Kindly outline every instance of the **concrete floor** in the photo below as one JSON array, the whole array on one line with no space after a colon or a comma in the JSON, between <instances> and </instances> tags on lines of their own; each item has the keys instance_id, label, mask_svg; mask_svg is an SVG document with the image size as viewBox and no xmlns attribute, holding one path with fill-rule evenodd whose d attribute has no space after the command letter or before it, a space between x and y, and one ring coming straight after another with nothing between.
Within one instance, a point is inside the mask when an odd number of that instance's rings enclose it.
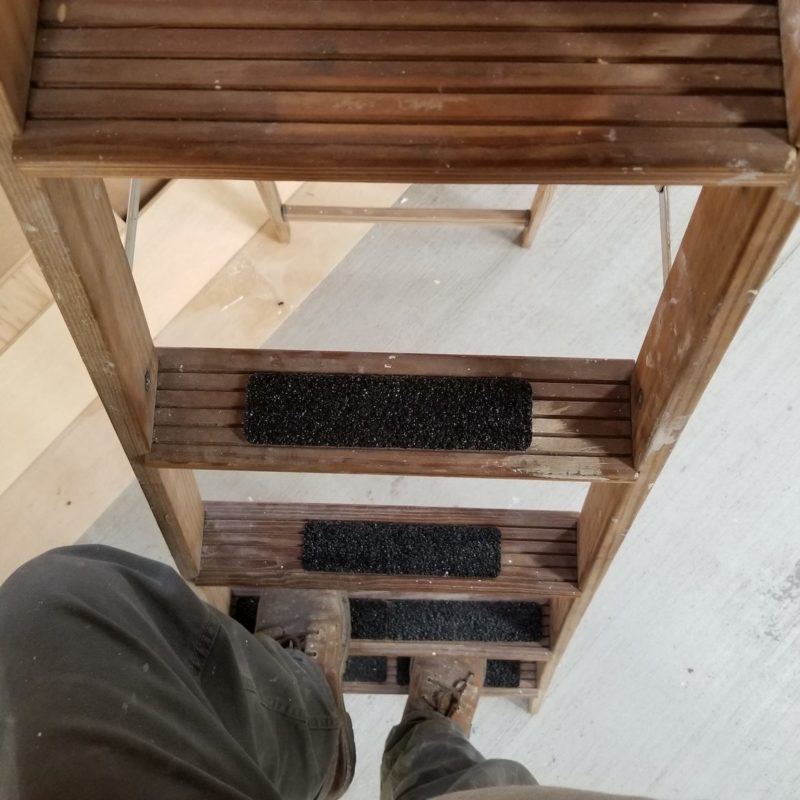
<instances>
[{"instance_id":1,"label":"concrete floor","mask_svg":"<svg viewBox=\"0 0 800 800\"><path fill-rule=\"evenodd\" d=\"M800 784L800 448L800 324L800 258L796 236L757 301L621 550L562 663L540 714L532 718L518 702L487 698L478 711L473 740L488 755L519 759L544 783L669 798L791 800ZM511 231L438 227L377 226L267 342L274 347L635 358L661 287L656 194L652 189L565 187L560 189L531 252L517 248ZM376 477L205 473L198 476L207 498L579 509L585 492L584 485L535 482ZM358 773L348 798L377 798L381 743L402 709L402 697L349 697L359 753ZM137 487L130 487L85 534L84 541L103 541L166 560L167 553ZM407 205L527 206L531 187L416 187L407 194ZM673 236L678 243L696 191L673 190Z\"/></svg>"}]
</instances>

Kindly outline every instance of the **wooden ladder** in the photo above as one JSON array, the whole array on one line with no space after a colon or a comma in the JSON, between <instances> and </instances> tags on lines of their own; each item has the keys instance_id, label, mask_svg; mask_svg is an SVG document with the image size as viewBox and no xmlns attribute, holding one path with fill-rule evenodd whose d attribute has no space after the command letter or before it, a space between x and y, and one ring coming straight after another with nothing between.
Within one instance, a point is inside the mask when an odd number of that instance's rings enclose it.
<instances>
[{"instance_id":1,"label":"wooden ladder","mask_svg":"<svg viewBox=\"0 0 800 800\"><path fill-rule=\"evenodd\" d=\"M522 661L518 693L537 708L573 633L798 217L796 164L800 107L798 0L751 3L607 3L492 2L485 0L373 4L366 19L360 2L197 2L190 20L173 4L90 0L0 0L0 178L181 573L199 585L244 590L267 586L339 587L355 596L521 599L542 603L545 634L538 643L469 645L485 657ZM291 180L511 183L699 184L703 187L636 361L154 347L101 178L115 175ZM242 436L243 385L253 371L384 373L389 362L395 375L519 377L533 384L533 437L525 453L255 447ZM529 478L591 482L581 513L203 503L193 469L230 469ZM502 569L494 580L306 573L298 557L304 522L325 517L498 525L502 531ZM386 683L352 686L352 690L399 691L397 658L423 653L432 643L362 640L352 653L388 657ZM464 644L435 642L436 647L460 652Z\"/></svg>"}]
</instances>

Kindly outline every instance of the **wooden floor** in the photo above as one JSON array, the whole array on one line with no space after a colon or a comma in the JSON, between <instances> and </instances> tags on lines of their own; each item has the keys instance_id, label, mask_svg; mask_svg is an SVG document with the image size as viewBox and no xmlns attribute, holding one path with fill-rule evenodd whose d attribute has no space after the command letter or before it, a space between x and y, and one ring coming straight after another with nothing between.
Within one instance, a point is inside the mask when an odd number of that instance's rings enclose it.
<instances>
[{"instance_id":1,"label":"wooden floor","mask_svg":"<svg viewBox=\"0 0 800 800\"><path fill-rule=\"evenodd\" d=\"M796 396L800 378L800 257L792 250L763 290L607 577L556 676L540 715L531 719L520 702L486 697L477 714L473 742L488 755L519 759L544 783L647 795L663 800L795 799L800 781L800 539L797 535L800 409ZM657 201L653 188L599 189L560 188L531 252L514 247L508 230L392 226L372 230L305 302L269 338L269 347L613 358L635 356L661 285ZM578 509L586 487L574 483L205 472L199 476L205 496L217 500L239 500ZM118 482L120 494L91 525L90 498L114 453L71 447L67 437L42 456L59 478L42 498L23 490L27 471L0 498L0 531L27 530L29 539L42 549L82 514L87 540L105 541L163 559L163 543L137 488ZM274 250L242 252L225 276L162 345L212 345L212 319L234 345L233 330L260 310L245 299L223 311L259 274L255 268L279 256ZM359 752L357 778L348 798L376 798L382 741L403 707L400 696L349 696ZM531 188L419 187L408 193L406 205L526 207ZM673 191L674 239L679 239L693 191ZM286 286L296 277L294 256L284 255L279 271ZM298 224L291 249L321 229Z\"/></svg>"}]
</instances>

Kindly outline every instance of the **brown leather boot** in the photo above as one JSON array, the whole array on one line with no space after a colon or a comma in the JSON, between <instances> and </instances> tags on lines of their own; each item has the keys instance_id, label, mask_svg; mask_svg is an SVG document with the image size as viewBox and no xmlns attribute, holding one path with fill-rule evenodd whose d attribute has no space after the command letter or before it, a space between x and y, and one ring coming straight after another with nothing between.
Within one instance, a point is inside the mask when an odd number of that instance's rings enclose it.
<instances>
[{"instance_id":1,"label":"brown leather boot","mask_svg":"<svg viewBox=\"0 0 800 800\"><path fill-rule=\"evenodd\" d=\"M260 596L255 634L268 636L286 647L301 650L319 665L331 690L342 719L338 761L328 796L332 800L341 796L351 784L355 766L355 749L350 721L344 707L342 685L350 638L350 615L348 598L344 592L321 590L274 589L263 592Z\"/></svg>"},{"instance_id":2,"label":"brown leather boot","mask_svg":"<svg viewBox=\"0 0 800 800\"><path fill-rule=\"evenodd\" d=\"M478 657L458 657L434 656L414 658L411 663L411 669L408 699L402 720L410 719L421 710L431 709L451 719L468 738L485 676L486 660Z\"/></svg>"}]
</instances>

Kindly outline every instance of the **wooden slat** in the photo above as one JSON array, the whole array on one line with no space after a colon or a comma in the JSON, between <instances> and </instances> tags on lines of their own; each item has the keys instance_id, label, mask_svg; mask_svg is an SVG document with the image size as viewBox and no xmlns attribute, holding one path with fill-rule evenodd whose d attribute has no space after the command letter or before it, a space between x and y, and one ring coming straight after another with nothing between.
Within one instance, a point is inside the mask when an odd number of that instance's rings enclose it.
<instances>
[{"instance_id":1,"label":"wooden slat","mask_svg":"<svg viewBox=\"0 0 800 800\"><path fill-rule=\"evenodd\" d=\"M502 28L576 30L633 28L637 29L776 30L777 16L774 6L760 3L582 2L502 2L487 0L436 0L420 3L386 0L371 4L367 13L360 0L272 0L268 4L255 0L239 0L233 5L212 1L182 0L165 3L161 0L139 0L135 3L111 3L106 0L72 0L67 6L59 0L43 0L40 15L42 24L57 27L118 27L157 26L161 27L294 28L311 27L323 29L350 28Z\"/></svg>"},{"instance_id":2,"label":"wooden slat","mask_svg":"<svg viewBox=\"0 0 800 800\"><path fill-rule=\"evenodd\" d=\"M348 651L349 656L384 656L407 657L480 655L484 658L517 661L547 661L551 656L549 649L537 643L497 642L405 641L357 639L351 639Z\"/></svg>"},{"instance_id":3,"label":"wooden slat","mask_svg":"<svg viewBox=\"0 0 800 800\"><path fill-rule=\"evenodd\" d=\"M39 29L35 47L37 55L81 57L239 58L282 59L345 59L508 60L541 61L557 59L573 60L662 61L670 60L779 63L781 57L778 33L756 33L750 34L663 32L646 33L572 32L567 36L557 33L533 31L523 34L511 31L445 31L415 30L412 37L403 31L369 30L333 30L322 36L315 30L300 30L201 28L178 29L141 27L128 29L101 28Z\"/></svg>"},{"instance_id":4,"label":"wooden slat","mask_svg":"<svg viewBox=\"0 0 800 800\"><path fill-rule=\"evenodd\" d=\"M373 91L428 92L477 91L486 92L547 90L552 91L660 95L782 92L783 74L779 65L725 63L703 64L669 63L641 64L540 62L482 62L358 61L229 59L101 58L55 58L40 56L34 60L32 79L35 86L65 87L207 89L215 84L227 89L248 90Z\"/></svg>"},{"instance_id":5,"label":"wooden slat","mask_svg":"<svg viewBox=\"0 0 800 800\"><path fill-rule=\"evenodd\" d=\"M546 689L554 668L566 648L596 590L722 358L800 216L800 208L777 189L703 189L637 358L634 386L635 407L634 440L640 475L638 483L617 487L593 485L588 492L580 518L579 574L582 593L561 615L561 631L553 647L554 657L541 672L541 687Z\"/></svg>"},{"instance_id":6,"label":"wooden slat","mask_svg":"<svg viewBox=\"0 0 800 800\"><path fill-rule=\"evenodd\" d=\"M372 596L395 595L428 597L435 593L451 596L525 597L533 599L554 595L575 596L577 575L576 515L562 512L325 505L229 503L207 503L201 569L198 582L246 587L279 586L318 588L336 588ZM496 578L476 579L439 576L410 576L307 572L301 566L304 523L313 519L326 519L468 525L490 524L499 527L501 534L501 574Z\"/></svg>"},{"instance_id":7,"label":"wooden slat","mask_svg":"<svg viewBox=\"0 0 800 800\"><path fill-rule=\"evenodd\" d=\"M403 506L367 506L332 504L258 503L206 502L204 507L207 525L216 520L273 524L277 521L302 524L308 520L335 519L345 521L363 520L367 515L373 521L422 522L464 525L497 525L509 528L516 527L542 529L555 528L560 536L569 529L575 539L578 515L574 512L460 508L446 508Z\"/></svg>"},{"instance_id":8,"label":"wooden slat","mask_svg":"<svg viewBox=\"0 0 800 800\"><path fill-rule=\"evenodd\" d=\"M612 400L629 401L630 391L628 383L583 383L560 381L549 382L531 381L532 390L535 398L565 400ZM205 372L170 372L165 370L159 373L158 389L185 391L193 390L214 391L244 391L252 372L209 373Z\"/></svg>"},{"instance_id":9,"label":"wooden slat","mask_svg":"<svg viewBox=\"0 0 800 800\"><path fill-rule=\"evenodd\" d=\"M665 96L570 94L488 94L296 92L135 89L74 89L46 88L31 90L28 109L29 119L161 119L323 123L388 124L586 124L699 126L708 127L784 127L786 111L782 96Z\"/></svg>"},{"instance_id":10,"label":"wooden slat","mask_svg":"<svg viewBox=\"0 0 800 800\"><path fill-rule=\"evenodd\" d=\"M198 177L242 179L476 183L577 183L783 185L797 157L783 133L769 129L729 128L713 130L643 126L481 126L371 125L326 125L295 123L137 121L135 126L123 120L29 121L13 149L18 166L34 175Z\"/></svg>"},{"instance_id":11,"label":"wooden slat","mask_svg":"<svg viewBox=\"0 0 800 800\"><path fill-rule=\"evenodd\" d=\"M526 452L531 453L559 455L593 455L600 456L613 455L630 456L632 451L630 438L611 438L593 439L573 437L536 437ZM238 427L182 427L174 425L169 425L156 430L153 440L154 445L215 445L236 447L249 445L242 429Z\"/></svg>"},{"instance_id":12,"label":"wooden slat","mask_svg":"<svg viewBox=\"0 0 800 800\"><path fill-rule=\"evenodd\" d=\"M435 354L376 353L347 351L261 350L213 348L158 348L160 370L167 372L230 373L249 373L257 371L350 373L359 372L379 374L428 375L485 377L515 377L538 381L586 383L628 384L633 364L631 360L619 359L541 358L536 357Z\"/></svg>"},{"instance_id":13,"label":"wooden slat","mask_svg":"<svg viewBox=\"0 0 800 800\"><path fill-rule=\"evenodd\" d=\"M371 223L390 223L486 225L525 225L529 218L528 210L504 209L426 208L379 208L301 205L289 205L285 207L286 220L297 221Z\"/></svg>"}]
</instances>

